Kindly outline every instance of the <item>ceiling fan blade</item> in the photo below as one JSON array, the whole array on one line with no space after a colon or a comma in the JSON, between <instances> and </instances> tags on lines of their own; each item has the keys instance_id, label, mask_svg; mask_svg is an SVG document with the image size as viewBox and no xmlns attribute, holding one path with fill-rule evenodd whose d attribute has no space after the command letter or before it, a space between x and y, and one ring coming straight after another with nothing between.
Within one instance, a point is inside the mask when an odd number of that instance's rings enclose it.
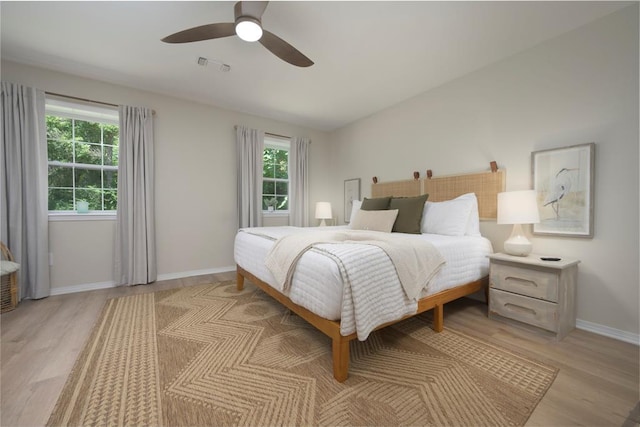
<instances>
[{"instance_id":1,"label":"ceiling fan blade","mask_svg":"<svg viewBox=\"0 0 640 427\"><path fill-rule=\"evenodd\" d=\"M263 34L259 41L264 47L284 61L296 66L303 67L309 67L315 63L312 61L299 51L288 43L269 31L263 30Z\"/></svg>"},{"instance_id":2,"label":"ceiling fan blade","mask_svg":"<svg viewBox=\"0 0 640 427\"><path fill-rule=\"evenodd\" d=\"M249 16L254 18L260 21L263 14L269 2L267 1L240 1L235 4L234 9L235 18L236 20L241 16Z\"/></svg>"},{"instance_id":3,"label":"ceiling fan blade","mask_svg":"<svg viewBox=\"0 0 640 427\"><path fill-rule=\"evenodd\" d=\"M235 35L235 23L217 23L215 24L209 24L196 27L181 31L168 36L162 39L163 42L170 43L185 43L220 38Z\"/></svg>"}]
</instances>

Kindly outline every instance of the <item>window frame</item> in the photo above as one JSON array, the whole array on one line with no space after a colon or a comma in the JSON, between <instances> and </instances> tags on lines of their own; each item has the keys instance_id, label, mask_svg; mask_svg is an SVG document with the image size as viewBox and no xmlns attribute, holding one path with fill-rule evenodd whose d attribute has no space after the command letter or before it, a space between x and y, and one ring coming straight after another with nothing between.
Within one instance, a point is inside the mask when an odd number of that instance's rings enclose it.
<instances>
[{"instance_id":1,"label":"window frame","mask_svg":"<svg viewBox=\"0 0 640 427\"><path fill-rule=\"evenodd\" d=\"M77 141L75 139L75 123L72 123L72 148L74 155L73 161L51 160L47 159L47 177L50 166L69 168L72 172L72 187L74 203L76 202L76 191L83 188L76 188L76 170L97 170L101 172L100 180L102 196L101 201L104 209L104 191L113 189L104 187L104 172L109 171L118 172L118 165L105 165L104 152L104 147L120 147L119 140L120 136L119 121L119 112L117 107L107 107L79 101L72 101L54 96L47 96L45 102L45 115L66 119L118 126L118 145L105 144L104 137L104 130L101 126L100 143L85 141L79 141L90 145L98 145L101 149L100 164L79 163L75 161L75 153ZM48 210L49 219L55 221L63 221L83 219L94 220L107 220L116 219L117 210L90 210L86 213L78 213L76 208L71 210ZM48 177L47 186L47 192L54 187L50 187ZM47 137L47 147L50 141ZM117 186L115 192L117 198ZM47 206L49 201L47 195Z\"/></svg>"},{"instance_id":2,"label":"window frame","mask_svg":"<svg viewBox=\"0 0 640 427\"><path fill-rule=\"evenodd\" d=\"M263 152L267 149L274 149L288 152L287 153L287 179L277 178L268 178L269 181L273 181L274 183L281 182L287 182L287 197L290 201L290 156L289 158L290 150L290 142L288 139L269 136L265 136ZM276 216L289 216L289 209L283 210L277 210L269 211L267 208L262 210L263 215ZM264 165L263 163L262 172L262 182L264 183L265 179L264 174ZM261 201L264 196L264 194L261 189Z\"/></svg>"}]
</instances>

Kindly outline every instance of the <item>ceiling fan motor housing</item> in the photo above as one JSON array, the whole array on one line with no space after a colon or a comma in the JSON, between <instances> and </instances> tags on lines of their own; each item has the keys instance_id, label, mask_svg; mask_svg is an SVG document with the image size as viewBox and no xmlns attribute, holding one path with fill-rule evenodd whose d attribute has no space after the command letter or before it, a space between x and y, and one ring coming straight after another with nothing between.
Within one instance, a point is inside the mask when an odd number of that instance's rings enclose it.
<instances>
[{"instance_id":1,"label":"ceiling fan motor housing","mask_svg":"<svg viewBox=\"0 0 640 427\"><path fill-rule=\"evenodd\" d=\"M242 39L246 41L253 42L259 40L262 36L263 32L260 17L262 16L255 16L249 12L246 2L241 1L236 3L234 7L235 23L235 30L237 35Z\"/></svg>"}]
</instances>

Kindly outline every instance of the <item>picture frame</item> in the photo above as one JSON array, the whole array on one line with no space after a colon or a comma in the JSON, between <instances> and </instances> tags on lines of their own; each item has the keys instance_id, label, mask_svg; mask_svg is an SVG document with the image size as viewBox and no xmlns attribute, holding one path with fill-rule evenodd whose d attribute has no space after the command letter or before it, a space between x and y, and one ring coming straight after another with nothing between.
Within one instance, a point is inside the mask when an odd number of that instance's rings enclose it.
<instances>
[{"instance_id":1,"label":"picture frame","mask_svg":"<svg viewBox=\"0 0 640 427\"><path fill-rule=\"evenodd\" d=\"M360 178L355 178L353 179L348 179L344 181L344 219L345 223L349 223L354 200L360 200L360 186L361 182Z\"/></svg>"},{"instance_id":2,"label":"picture frame","mask_svg":"<svg viewBox=\"0 0 640 427\"><path fill-rule=\"evenodd\" d=\"M540 222L533 225L533 234L572 237L594 238L594 191L595 169L595 143L583 144L532 152L531 165L533 188L537 193L537 203L540 216Z\"/></svg>"}]
</instances>

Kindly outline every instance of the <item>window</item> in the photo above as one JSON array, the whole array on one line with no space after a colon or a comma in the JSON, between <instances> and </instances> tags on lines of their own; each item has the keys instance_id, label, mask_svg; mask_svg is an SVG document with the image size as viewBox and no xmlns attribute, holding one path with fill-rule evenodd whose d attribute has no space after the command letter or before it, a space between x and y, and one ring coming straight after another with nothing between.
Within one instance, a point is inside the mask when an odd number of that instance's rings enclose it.
<instances>
[{"instance_id":1,"label":"window","mask_svg":"<svg viewBox=\"0 0 640 427\"><path fill-rule=\"evenodd\" d=\"M288 173L289 169L289 142L273 139L265 138L265 147L263 155L263 181L262 202L264 211L288 212L289 188L289 177Z\"/></svg>"},{"instance_id":2,"label":"window","mask_svg":"<svg viewBox=\"0 0 640 427\"><path fill-rule=\"evenodd\" d=\"M46 99L47 142L48 148L48 211L53 212L66 212L75 211L81 201L87 202L89 211L115 211L117 206L118 151L119 141L118 110L75 103L54 99Z\"/></svg>"}]
</instances>

